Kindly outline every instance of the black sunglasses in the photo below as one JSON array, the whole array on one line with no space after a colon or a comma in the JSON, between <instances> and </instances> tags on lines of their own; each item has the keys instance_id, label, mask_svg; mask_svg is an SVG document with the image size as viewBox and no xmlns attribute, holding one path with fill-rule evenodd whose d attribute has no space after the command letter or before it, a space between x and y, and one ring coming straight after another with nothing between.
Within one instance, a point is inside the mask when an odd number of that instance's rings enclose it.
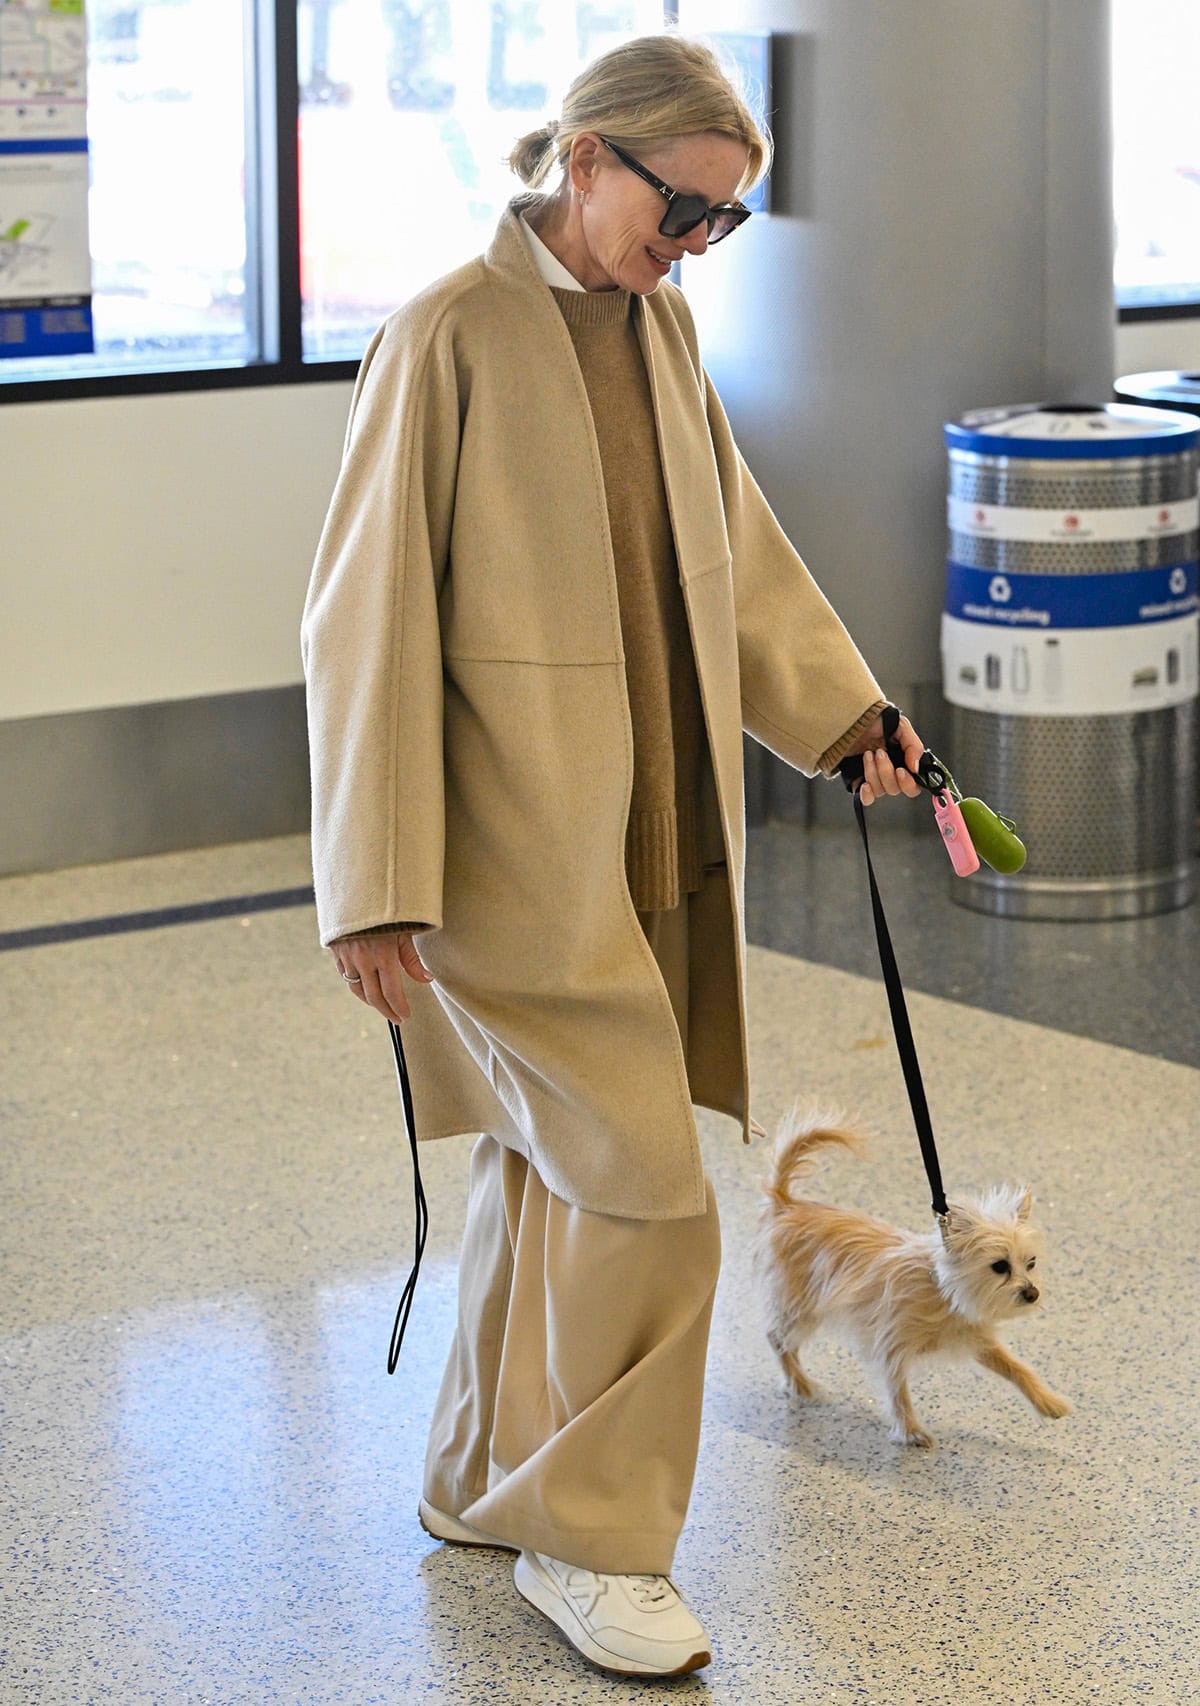
<instances>
[{"instance_id":1,"label":"black sunglasses","mask_svg":"<svg viewBox=\"0 0 1200 1706\"><path fill-rule=\"evenodd\" d=\"M623 149L601 135L600 139L622 163L667 199L667 207L658 229L659 233L677 239L687 234L703 221L707 222L707 241L711 245L721 241L751 216L752 210L739 204L708 205L701 196L677 191L656 176Z\"/></svg>"}]
</instances>

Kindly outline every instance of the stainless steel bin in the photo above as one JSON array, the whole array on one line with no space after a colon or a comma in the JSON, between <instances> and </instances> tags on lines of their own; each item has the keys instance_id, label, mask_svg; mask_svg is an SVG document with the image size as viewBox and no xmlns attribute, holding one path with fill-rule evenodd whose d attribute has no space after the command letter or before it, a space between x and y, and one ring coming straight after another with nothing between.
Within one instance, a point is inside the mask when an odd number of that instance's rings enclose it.
<instances>
[{"instance_id":1,"label":"stainless steel bin","mask_svg":"<svg viewBox=\"0 0 1200 1706\"><path fill-rule=\"evenodd\" d=\"M1177 370L1157 370L1118 377L1114 384L1114 398L1119 401L1200 415L1200 372ZM1198 766L1197 789L1193 802L1200 837L1200 766Z\"/></svg>"},{"instance_id":2,"label":"stainless steel bin","mask_svg":"<svg viewBox=\"0 0 1200 1706\"><path fill-rule=\"evenodd\" d=\"M1200 414L1200 373L1194 372L1163 370L1124 376L1117 379L1114 385L1114 396L1118 401L1173 410Z\"/></svg>"},{"instance_id":3,"label":"stainless steel bin","mask_svg":"<svg viewBox=\"0 0 1200 1706\"><path fill-rule=\"evenodd\" d=\"M979 911L1021 918L1093 919L1138 916L1187 904L1196 890L1193 808L1197 746L1197 558L1200 551L1200 421L1183 413L1122 405L1023 405L973 412L944 428L949 458L949 549L942 633L943 691L952 708L951 762L960 786L1015 819L1029 856L1022 871L1005 877L987 869L951 888L955 901Z\"/></svg>"}]
</instances>

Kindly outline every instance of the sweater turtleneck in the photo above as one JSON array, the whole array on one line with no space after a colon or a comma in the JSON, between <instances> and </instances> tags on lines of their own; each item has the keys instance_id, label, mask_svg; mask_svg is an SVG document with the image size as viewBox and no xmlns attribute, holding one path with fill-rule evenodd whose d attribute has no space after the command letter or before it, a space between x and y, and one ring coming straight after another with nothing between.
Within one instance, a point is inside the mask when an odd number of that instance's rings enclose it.
<instances>
[{"instance_id":1,"label":"sweater turtleneck","mask_svg":"<svg viewBox=\"0 0 1200 1706\"><path fill-rule=\"evenodd\" d=\"M637 328L638 307L630 290L578 291L549 286L572 340L589 398L601 461L616 575L634 751L634 777L626 844L626 870L633 902L638 911L676 907L682 895L704 886L699 830L699 800L706 743L701 699L660 461L652 399Z\"/></svg>"},{"instance_id":2,"label":"sweater turtleneck","mask_svg":"<svg viewBox=\"0 0 1200 1706\"><path fill-rule=\"evenodd\" d=\"M621 288L591 291L570 289L551 285L550 289L568 326L605 327L622 326L631 319L633 295L631 291Z\"/></svg>"}]
</instances>

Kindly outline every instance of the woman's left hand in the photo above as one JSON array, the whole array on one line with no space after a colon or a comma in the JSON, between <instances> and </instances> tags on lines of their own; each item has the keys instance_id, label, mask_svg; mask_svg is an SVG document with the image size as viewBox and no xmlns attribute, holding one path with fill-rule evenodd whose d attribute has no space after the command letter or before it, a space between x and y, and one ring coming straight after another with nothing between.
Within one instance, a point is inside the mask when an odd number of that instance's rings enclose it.
<instances>
[{"instance_id":1,"label":"woman's left hand","mask_svg":"<svg viewBox=\"0 0 1200 1706\"><path fill-rule=\"evenodd\" d=\"M916 771L925 746L907 718L902 714L894 738L901 744L907 768L898 770L886 754L882 717L877 718L849 751L863 754L864 778L858 791L864 807L871 805L877 797L902 793L914 799L923 791L909 771Z\"/></svg>"}]
</instances>

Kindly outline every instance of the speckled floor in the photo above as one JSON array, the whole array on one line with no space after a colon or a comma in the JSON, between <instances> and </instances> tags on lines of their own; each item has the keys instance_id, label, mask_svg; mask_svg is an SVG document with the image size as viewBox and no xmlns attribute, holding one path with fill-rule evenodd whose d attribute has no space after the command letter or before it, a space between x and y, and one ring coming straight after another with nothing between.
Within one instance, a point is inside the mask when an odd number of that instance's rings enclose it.
<instances>
[{"instance_id":1,"label":"speckled floor","mask_svg":"<svg viewBox=\"0 0 1200 1706\"><path fill-rule=\"evenodd\" d=\"M303 907L0 953L3 1457L0 1699L8 1706L308 1703L698 1701L747 1706L856 1702L885 1706L1175 1706L1194 1697L1200 1639L1195 1560L1198 1439L1195 1368L1200 1099L1194 911L1125 926L1007 926L951 907L906 838L885 838L879 856L949 1189L1019 1177L1033 1185L1048 1241L1044 1308L1010 1343L1077 1406L1065 1422L1042 1421L1010 1387L972 1367L933 1369L913 1383L916 1408L940 1442L932 1454L890 1445L854 1360L821 1340L806 1359L829 1399L805 1408L779 1391L750 1290L747 1251L764 1148L743 1150L729 1121L703 1113L704 1150L721 1205L726 1263L716 1303L699 1474L675 1575L713 1637L712 1666L676 1683L628 1683L593 1672L514 1592L508 1554L441 1548L415 1522L425 1429L450 1332L469 1137L425 1147L423 1165L433 1225L398 1374L386 1376L386 1347L412 1241L409 1165L386 1032L339 985ZM849 1106L877 1130L873 1161L837 1163L823 1185L835 1197L923 1227L927 1196L864 916L832 910L861 878L851 833L775 827L751 834L751 940L750 997L756 1116L769 1128L796 1093ZM290 839L0 882L0 930L304 884L306 843ZM1144 1045L1132 1049L1115 1016L1134 1009ZM921 891L910 907L894 895L905 869ZM1066 973L1063 942L1088 962Z\"/></svg>"}]
</instances>

